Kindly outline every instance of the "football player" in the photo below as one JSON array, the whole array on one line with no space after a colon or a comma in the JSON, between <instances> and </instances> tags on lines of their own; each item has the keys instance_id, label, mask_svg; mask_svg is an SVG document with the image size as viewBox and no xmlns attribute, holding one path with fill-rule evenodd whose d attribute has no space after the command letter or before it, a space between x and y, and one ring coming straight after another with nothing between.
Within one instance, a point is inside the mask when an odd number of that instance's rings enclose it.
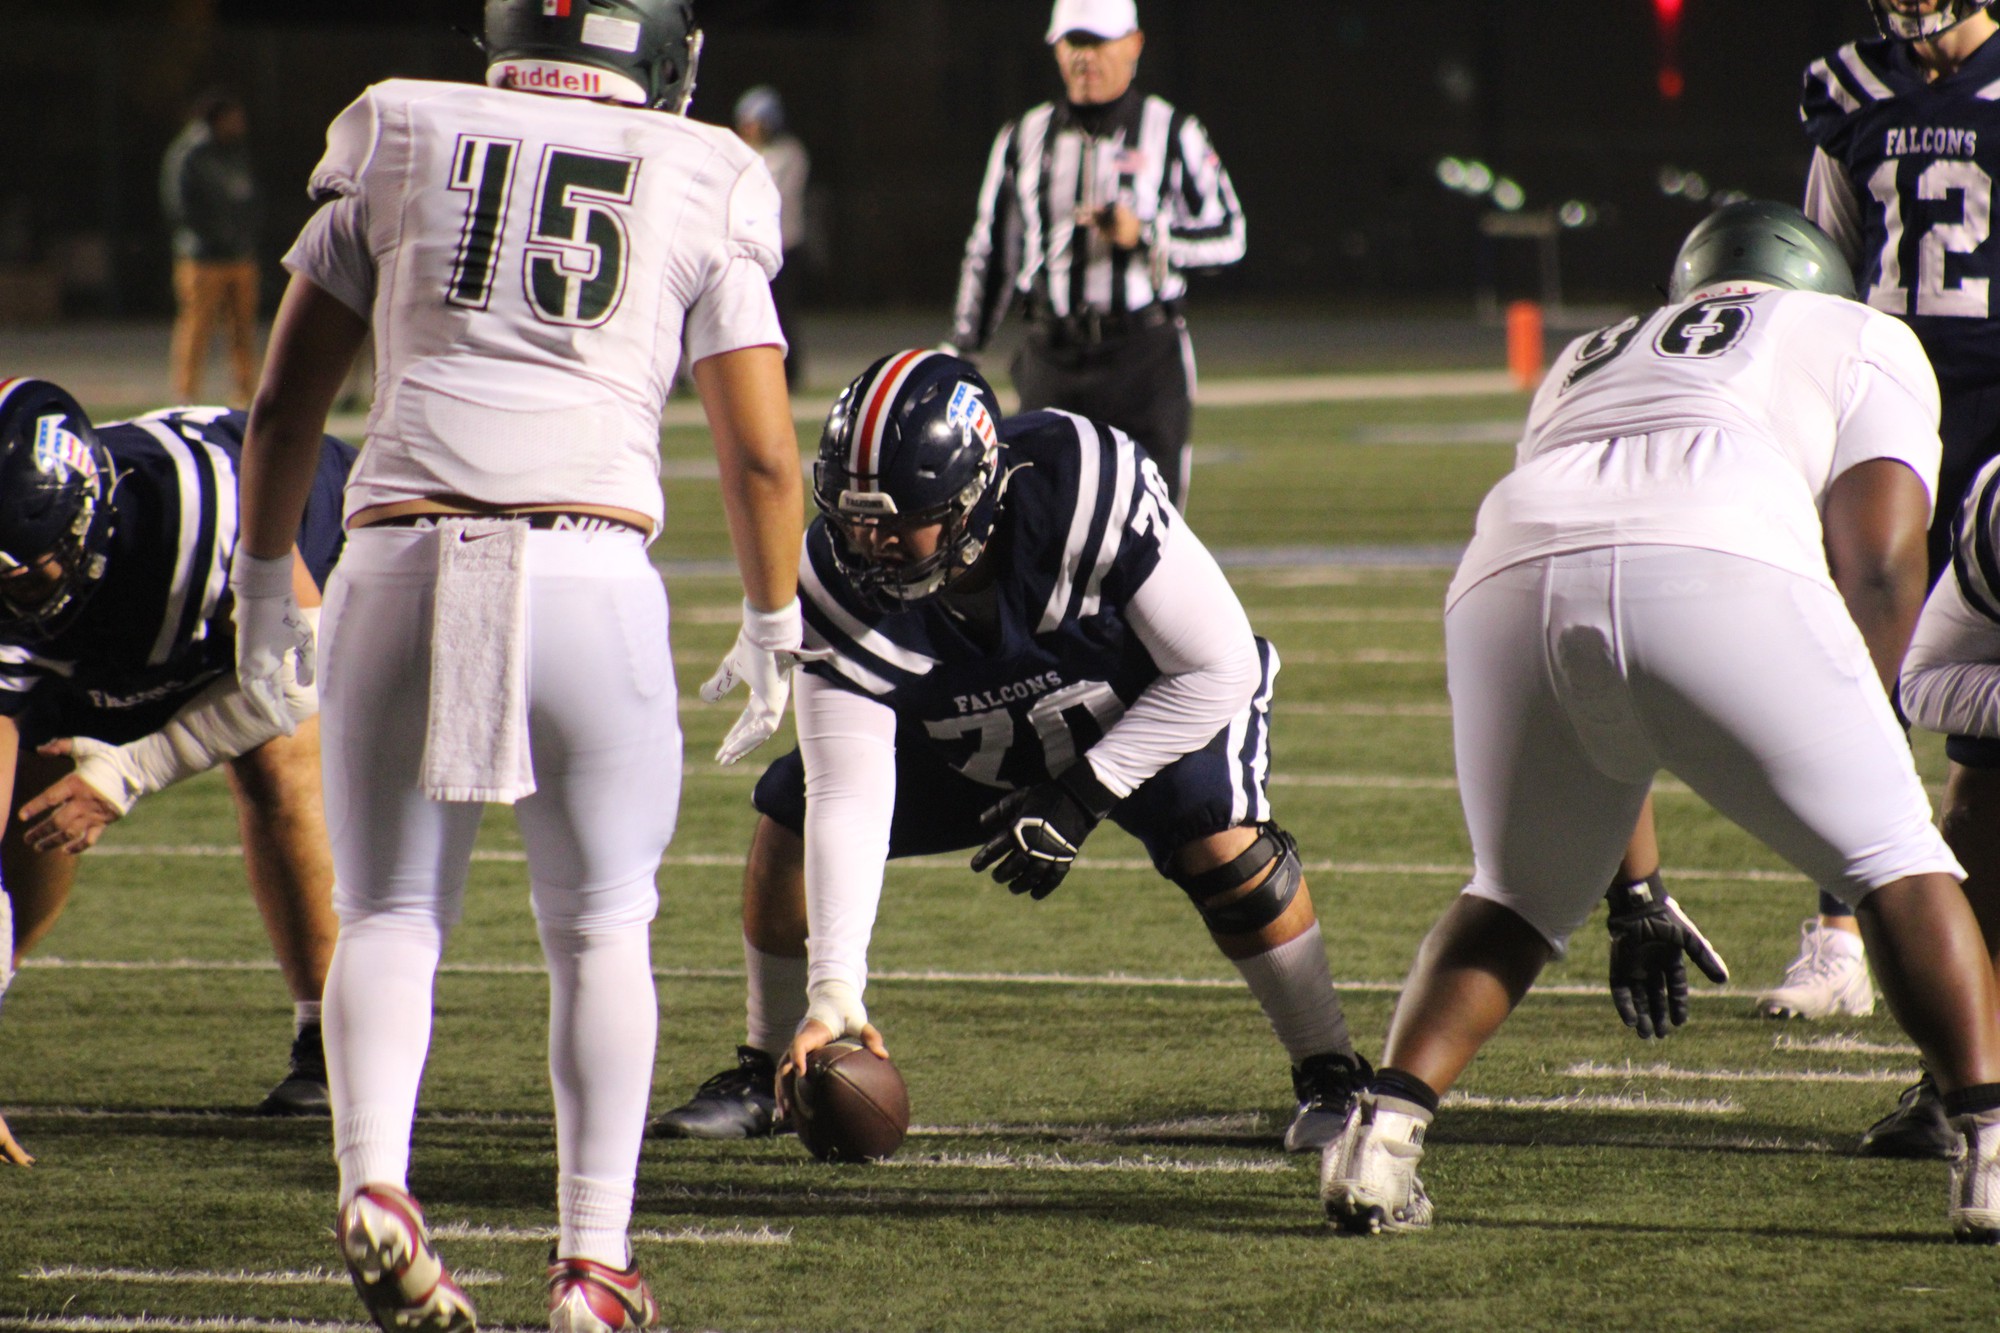
<instances>
[{"instance_id":1,"label":"football player","mask_svg":"<svg viewBox=\"0 0 2000 1333\"><path fill-rule=\"evenodd\" d=\"M2000 990L1889 699L1924 593L1924 537L1939 452L1935 380L1909 327L1856 301L1841 253L1794 208L1749 202L1724 208L1693 229L1677 258L1667 306L1572 342L1537 393L1514 469L1482 503L1474 538L1447 594L1446 643L1458 776L1474 851L1474 879L1423 942L1394 1012L1380 1068L1322 1161L1321 1196L1330 1221L1358 1233L1428 1227L1433 1208L1415 1171L1439 1100L1595 904L1655 774L1664 768L1855 909L1889 1005L1934 1069L1961 1149L1952 1169L1948 1223L1961 1240L2000 1242ZM1642 896L1613 908L1642 925L1614 943L1645 962L1700 948L1698 934L1671 903Z\"/></svg>"},{"instance_id":2,"label":"football player","mask_svg":"<svg viewBox=\"0 0 2000 1333\"><path fill-rule=\"evenodd\" d=\"M1948 562L1952 519L1973 473L2000 450L2000 396L1990 388L2000 375L2000 326L1991 289L2000 274L2000 248L1989 229L1995 176L2000 176L2000 105L1990 93L2000 74L2000 47L1988 0L1868 0L1881 37L1851 44L1807 67L1800 114L1815 150L1805 193L1805 212L1833 238L1852 268L1862 300L1909 323L1935 368L1940 391L1943 452L1928 545L1929 575L1934 584ZM1762 998L1766 1012L1806 1016L1869 1012L1875 999L1854 920L1832 896L1822 893L1819 918L1804 923L1801 952L1779 987ZM1941 1112L1935 1082L1926 1077L1862 1137L1861 1150L1872 1155L1944 1157L1956 1144Z\"/></svg>"},{"instance_id":3,"label":"football player","mask_svg":"<svg viewBox=\"0 0 2000 1333\"><path fill-rule=\"evenodd\" d=\"M175 408L96 428L70 394L44 380L0 380L0 790L13 793L1 814L0 873L13 913L15 963L51 930L70 893L81 854L142 795L222 765L237 805L248 880L296 1008L290 1071L257 1108L262 1115L325 1115L328 1107L319 1004L336 929L331 907L332 871L319 794L315 693L301 686L285 697L289 736L240 693L234 675L229 560L237 539L236 476L246 418L221 408ZM326 436L312 454L312 499L294 530L289 568L305 615L316 618L319 591L340 550L339 493L356 451Z\"/></svg>"},{"instance_id":4,"label":"football player","mask_svg":"<svg viewBox=\"0 0 2000 1333\"><path fill-rule=\"evenodd\" d=\"M568 1333L637 1327L657 1316L627 1239L659 1021L649 954L659 864L677 818L681 744L664 587L646 552L663 519L658 442L662 409L683 350L708 413L746 599L743 630L706 695L747 681L753 699L724 744L731 757L760 744L778 725L801 632L796 577L804 494L769 281L780 263L779 195L759 157L731 132L685 118L700 41L687 0L487 0L485 87L398 79L371 87L333 122L310 188L322 205L286 258L293 277L275 324L246 442L238 568L239 674L252 698L275 698L293 675L287 654L310 643L279 560L307 490L310 448L371 325L378 357L368 443L346 487L347 548L327 594L324 776L341 926L325 996L339 1186L337 1243L365 1305L383 1329L469 1330L473 1309L438 1258L405 1178L439 956L459 909L484 802L515 804L550 983L549 1045L556 1118L559 1234L547 1280L551 1327Z\"/></svg>"},{"instance_id":5,"label":"football player","mask_svg":"<svg viewBox=\"0 0 2000 1333\"><path fill-rule=\"evenodd\" d=\"M999 421L997 399L969 362L940 352L906 351L876 361L835 403L822 436L812 492L818 509L800 565L809 647L824 653L799 679L798 749L767 768L752 797L759 816L745 872L749 1032L738 1062L656 1126L665 1135L736 1138L775 1131L775 1065L841 1035L872 1034L863 1003L868 946L887 859L977 848L971 866L1038 900L1056 890L1091 831L1107 817L1140 839L1157 869L1187 893L1221 951L1236 964L1289 1054L1298 1103L1285 1146L1307 1151L1336 1133L1365 1064L1353 1051L1293 837L1273 822L1267 794L1268 716L1278 655L1256 636L1218 565L1175 511L1156 466L1122 432L1065 412L1038 411Z\"/></svg>"}]
</instances>

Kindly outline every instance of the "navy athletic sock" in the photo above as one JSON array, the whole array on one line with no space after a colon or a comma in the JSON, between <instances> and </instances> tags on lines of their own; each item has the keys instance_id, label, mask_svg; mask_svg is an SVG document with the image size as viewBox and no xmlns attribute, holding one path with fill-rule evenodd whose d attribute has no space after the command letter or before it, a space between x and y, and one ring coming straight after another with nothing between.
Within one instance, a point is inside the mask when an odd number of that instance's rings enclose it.
<instances>
[{"instance_id":1,"label":"navy athletic sock","mask_svg":"<svg viewBox=\"0 0 2000 1333\"><path fill-rule=\"evenodd\" d=\"M1408 1103L1428 1114L1435 1114L1439 1106L1440 1096L1429 1084L1416 1076L1400 1069L1386 1067L1377 1070L1369 1085L1369 1091L1378 1098L1392 1099Z\"/></svg>"},{"instance_id":2,"label":"navy athletic sock","mask_svg":"<svg viewBox=\"0 0 2000 1333\"><path fill-rule=\"evenodd\" d=\"M1853 917L1856 911L1853 907L1824 890L1819 890L1819 914L1824 917Z\"/></svg>"},{"instance_id":3,"label":"navy athletic sock","mask_svg":"<svg viewBox=\"0 0 2000 1333\"><path fill-rule=\"evenodd\" d=\"M1942 1094L1941 1100L1946 1116L1950 1118L2000 1109L2000 1083L1985 1083L1966 1087Z\"/></svg>"}]
</instances>

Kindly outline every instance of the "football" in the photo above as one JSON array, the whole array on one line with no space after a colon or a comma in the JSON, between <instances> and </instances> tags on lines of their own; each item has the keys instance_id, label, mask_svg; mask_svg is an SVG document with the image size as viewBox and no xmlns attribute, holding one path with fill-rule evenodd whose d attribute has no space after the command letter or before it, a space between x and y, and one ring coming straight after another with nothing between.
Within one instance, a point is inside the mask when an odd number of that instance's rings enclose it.
<instances>
[{"instance_id":1,"label":"football","mask_svg":"<svg viewBox=\"0 0 2000 1333\"><path fill-rule=\"evenodd\" d=\"M858 1040L840 1039L810 1053L803 1073L791 1077L785 1092L798 1139L817 1160L838 1163L885 1160L896 1152L907 1134L910 1116L907 1088L894 1064L867 1051Z\"/></svg>"}]
</instances>

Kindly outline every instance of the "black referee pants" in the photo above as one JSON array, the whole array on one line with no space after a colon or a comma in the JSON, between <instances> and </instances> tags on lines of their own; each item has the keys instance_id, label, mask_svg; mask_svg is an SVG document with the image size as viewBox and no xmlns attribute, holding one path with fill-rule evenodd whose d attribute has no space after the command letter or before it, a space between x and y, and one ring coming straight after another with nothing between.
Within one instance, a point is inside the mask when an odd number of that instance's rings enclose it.
<instances>
[{"instance_id":1,"label":"black referee pants","mask_svg":"<svg viewBox=\"0 0 2000 1333\"><path fill-rule=\"evenodd\" d=\"M1032 330L1013 361L1012 373L1023 411L1056 407L1124 430L1152 460L1165 480L1176 507L1182 508L1190 479L1192 399L1192 352L1183 321L1177 316L1156 326L1137 328L1114 339L1087 345L1054 341L1042 328Z\"/></svg>"}]
</instances>

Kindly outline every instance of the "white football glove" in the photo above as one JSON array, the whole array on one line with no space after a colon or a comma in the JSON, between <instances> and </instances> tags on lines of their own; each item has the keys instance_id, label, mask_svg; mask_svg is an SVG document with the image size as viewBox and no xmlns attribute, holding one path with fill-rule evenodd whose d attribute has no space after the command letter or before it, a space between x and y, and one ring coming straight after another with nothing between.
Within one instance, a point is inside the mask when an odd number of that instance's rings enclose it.
<instances>
[{"instance_id":1,"label":"white football glove","mask_svg":"<svg viewBox=\"0 0 2000 1333\"><path fill-rule=\"evenodd\" d=\"M311 685L315 678L314 631L300 611L292 591L292 553L271 559L253 557L239 544L232 559L231 586L235 601L237 675L244 695L281 735L292 736L298 725L287 703L287 684Z\"/></svg>"},{"instance_id":2,"label":"white football glove","mask_svg":"<svg viewBox=\"0 0 2000 1333\"><path fill-rule=\"evenodd\" d=\"M718 764L733 764L769 739L778 728L789 696L789 675L799 662L830 658L831 650L809 650L802 648L803 626L800 604L796 599L778 611L759 611L745 601L740 635L712 677L699 688L700 699L708 703L718 703L740 683L747 685L751 697L743 713L728 732L716 754Z\"/></svg>"}]
</instances>

